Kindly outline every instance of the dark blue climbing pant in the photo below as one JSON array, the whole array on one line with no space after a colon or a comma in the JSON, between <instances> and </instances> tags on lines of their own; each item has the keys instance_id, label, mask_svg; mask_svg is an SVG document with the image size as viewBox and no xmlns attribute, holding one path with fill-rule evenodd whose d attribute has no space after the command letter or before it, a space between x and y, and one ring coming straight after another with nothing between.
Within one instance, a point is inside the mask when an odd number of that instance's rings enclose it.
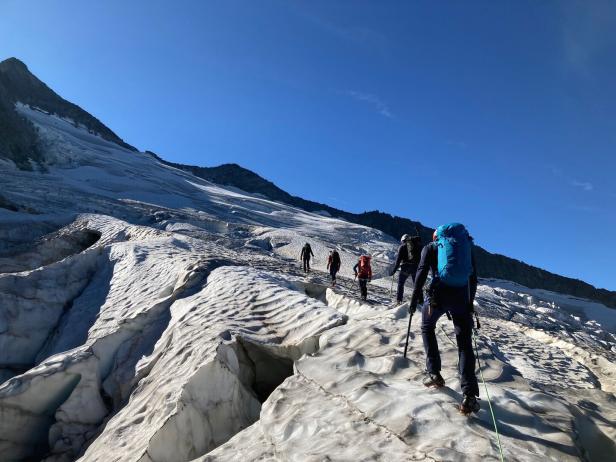
<instances>
[{"instance_id":1,"label":"dark blue climbing pant","mask_svg":"<svg viewBox=\"0 0 616 462\"><path fill-rule=\"evenodd\" d=\"M402 302L404 294L404 287L407 280L410 276L412 281L414 281L416 275L417 267L415 266L405 268L401 268L398 280L397 297L397 302ZM420 305L424 301L422 296L419 300Z\"/></svg>"},{"instance_id":2,"label":"dark blue climbing pant","mask_svg":"<svg viewBox=\"0 0 616 462\"><path fill-rule=\"evenodd\" d=\"M426 369L428 373L441 373L441 360L435 331L437 322L440 317L449 311L453 320L458 350L459 371L462 393L474 396L479 396L478 382L475 373L475 357L472 342L472 333L473 323L472 316L465 303L457 306L448 308L440 307L430 307L430 301L428 298L422 308L422 322L421 329L424 348L426 356Z\"/></svg>"},{"instance_id":3,"label":"dark blue climbing pant","mask_svg":"<svg viewBox=\"0 0 616 462\"><path fill-rule=\"evenodd\" d=\"M303 261L303 271L306 272L310 271L310 258L304 258Z\"/></svg>"},{"instance_id":4,"label":"dark blue climbing pant","mask_svg":"<svg viewBox=\"0 0 616 462\"><path fill-rule=\"evenodd\" d=\"M336 275L339 270L339 266L330 265L330 270L329 270L332 281L332 282L336 281Z\"/></svg>"},{"instance_id":5,"label":"dark blue climbing pant","mask_svg":"<svg viewBox=\"0 0 616 462\"><path fill-rule=\"evenodd\" d=\"M360 290L361 298L363 299L367 299L367 287L368 279L366 278L358 278Z\"/></svg>"}]
</instances>

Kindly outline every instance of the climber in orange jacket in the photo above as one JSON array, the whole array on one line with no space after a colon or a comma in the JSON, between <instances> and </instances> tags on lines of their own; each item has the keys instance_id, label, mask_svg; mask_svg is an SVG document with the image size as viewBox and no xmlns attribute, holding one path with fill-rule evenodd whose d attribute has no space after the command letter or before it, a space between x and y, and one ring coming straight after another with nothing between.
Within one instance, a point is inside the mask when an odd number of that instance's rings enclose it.
<instances>
[{"instance_id":1,"label":"climber in orange jacket","mask_svg":"<svg viewBox=\"0 0 616 462\"><path fill-rule=\"evenodd\" d=\"M362 255L359 260L353 268L356 278L358 278L359 282L361 297L362 300L367 300L367 283L371 281L372 275L372 270L370 264L371 257L367 255Z\"/></svg>"}]
</instances>

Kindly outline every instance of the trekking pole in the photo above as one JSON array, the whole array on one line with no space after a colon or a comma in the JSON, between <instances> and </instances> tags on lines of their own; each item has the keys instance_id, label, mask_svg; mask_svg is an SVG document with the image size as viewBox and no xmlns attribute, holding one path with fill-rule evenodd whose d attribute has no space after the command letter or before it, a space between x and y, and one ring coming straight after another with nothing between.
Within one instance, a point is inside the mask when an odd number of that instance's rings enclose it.
<instances>
[{"instance_id":1,"label":"trekking pole","mask_svg":"<svg viewBox=\"0 0 616 462\"><path fill-rule=\"evenodd\" d=\"M406 360L407 356L407 352L409 339L410 334L411 324L414 312L411 312L409 317L409 321L408 326L406 340L404 352L404 357Z\"/></svg>"},{"instance_id":2,"label":"trekking pole","mask_svg":"<svg viewBox=\"0 0 616 462\"><path fill-rule=\"evenodd\" d=\"M393 275L392 273L390 289L390 300L394 299L393 298L393 284L395 275L395 271Z\"/></svg>"}]
</instances>

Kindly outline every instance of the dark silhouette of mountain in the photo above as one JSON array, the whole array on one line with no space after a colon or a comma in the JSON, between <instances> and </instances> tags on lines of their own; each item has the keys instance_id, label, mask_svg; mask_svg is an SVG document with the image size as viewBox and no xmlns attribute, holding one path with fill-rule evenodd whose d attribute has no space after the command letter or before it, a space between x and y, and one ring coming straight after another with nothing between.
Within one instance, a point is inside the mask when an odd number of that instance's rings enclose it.
<instances>
[{"instance_id":1,"label":"dark silhouette of mountain","mask_svg":"<svg viewBox=\"0 0 616 462\"><path fill-rule=\"evenodd\" d=\"M42 155L37 143L37 136L34 126L28 121L17 113L14 108L14 102L0 82L0 158L6 158L12 160L20 169L32 169L30 160L36 163L40 163L43 159Z\"/></svg>"},{"instance_id":2,"label":"dark silhouette of mountain","mask_svg":"<svg viewBox=\"0 0 616 462\"><path fill-rule=\"evenodd\" d=\"M297 207L310 212L324 211L335 217L341 218L350 222L375 228L397 239L405 233L412 233L417 229L424 242L430 242L434 228L424 227L420 222L388 214L377 210L356 214L337 209L327 205L293 196L257 174L236 164L226 164L216 167L200 167L180 164L166 161L150 151L145 151L164 164L187 171L197 176L218 184L236 187L250 193L258 193L269 199ZM616 307L616 292L597 288L583 281L558 275L505 256L488 252L480 246L476 246L475 257L480 277L501 279L515 282L530 288L544 289L598 301L610 307Z\"/></svg>"},{"instance_id":3,"label":"dark silhouette of mountain","mask_svg":"<svg viewBox=\"0 0 616 462\"><path fill-rule=\"evenodd\" d=\"M126 143L100 121L78 106L63 99L29 71L26 65L16 58L10 58L0 62L0 156L13 160L22 169L31 169L31 161L41 164L44 160L37 143L36 131L33 125L18 114L15 110L15 103L18 102L35 107L64 118L70 118L76 123L84 126L90 131L98 134L103 138L136 152L136 149Z\"/></svg>"}]
</instances>

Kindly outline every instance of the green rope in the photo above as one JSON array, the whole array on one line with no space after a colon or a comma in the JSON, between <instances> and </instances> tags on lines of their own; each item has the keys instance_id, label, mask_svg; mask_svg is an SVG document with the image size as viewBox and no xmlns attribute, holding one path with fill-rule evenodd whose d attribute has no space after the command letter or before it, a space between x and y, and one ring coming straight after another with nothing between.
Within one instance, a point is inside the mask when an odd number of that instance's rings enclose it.
<instances>
[{"instance_id":1,"label":"green rope","mask_svg":"<svg viewBox=\"0 0 616 462\"><path fill-rule=\"evenodd\" d=\"M500 458L501 462L504 462L504 457L499 434L495 415L492 407L489 392L482 371L476 339L477 337L476 329L473 329L473 339L476 353L476 357L479 367L480 376L485 390L489 408L493 422L497 440ZM456 346L453 341L443 327L441 323L439 326L441 330L449 342L454 346Z\"/></svg>"},{"instance_id":2,"label":"green rope","mask_svg":"<svg viewBox=\"0 0 616 462\"><path fill-rule=\"evenodd\" d=\"M439 325L439 326L441 330L447 339L453 346L457 348L457 346L450 337L449 335L444 329L442 324Z\"/></svg>"},{"instance_id":3,"label":"green rope","mask_svg":"<svg viewBox=\"0 0 616 462\"><path fill-rule=\"evenodd\" d=\"M476 338L477 338L476 331L477 330L473 329L473 339L479 367L480 376L485 389L486 395L496 434L498 446L500 457L501 462L504 462L504 457L499 434L496 419L491 403L491 401L487 386L482 371L481 365L479 359L479 355Z\"/></svg>"}]
</instances>

